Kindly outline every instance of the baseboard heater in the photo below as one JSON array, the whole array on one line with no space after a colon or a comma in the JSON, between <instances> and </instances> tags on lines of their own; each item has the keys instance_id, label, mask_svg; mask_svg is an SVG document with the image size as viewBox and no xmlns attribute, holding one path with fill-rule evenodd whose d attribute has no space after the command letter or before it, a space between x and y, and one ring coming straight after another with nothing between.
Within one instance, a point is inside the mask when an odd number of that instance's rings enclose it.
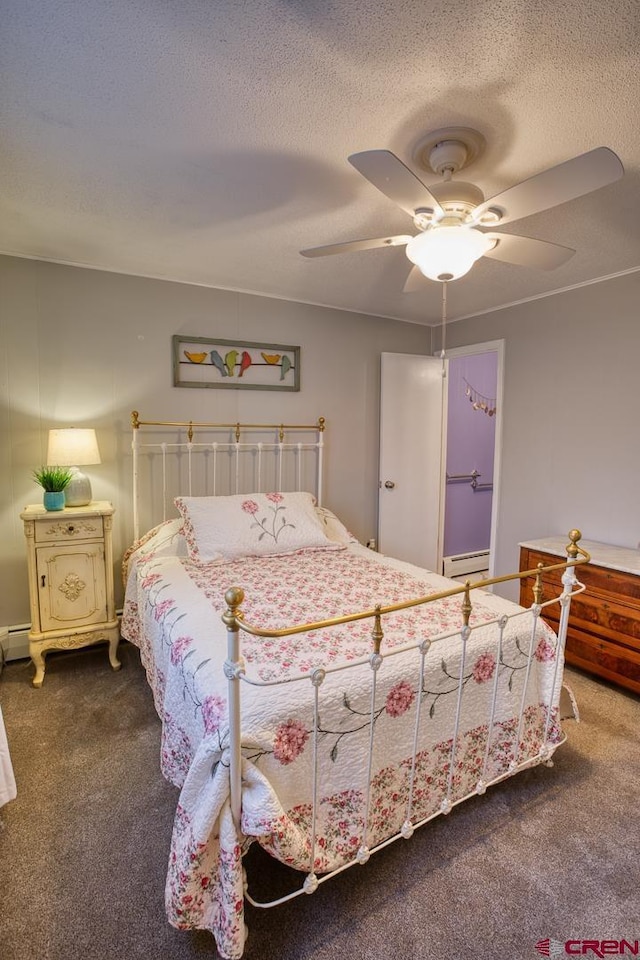
<instances>
[{"instance_id":1,"label":"baseboard heater","mask_svg":"<svg viewBox=\"0 0 640 960\"><path fill-rule=\"evenodd\" d=\"M29 648L28 633L30 628L30 624L23 624L9 627L0 627L0 671L2 662L7 662L11 660L29 658Z\"/></svg>"},{"instance_id":2,"label":"baseboard heater","mask_svg":"<svg viewBox=\"0 0 640 960\"><path fill-rule=\"evenodd\" d=\"M476 579L483 579L488 577L489 569L489 550L480 551L454 555L443 558L443 575L449 578L457 580Z\"/></svg>"}]
</instances>

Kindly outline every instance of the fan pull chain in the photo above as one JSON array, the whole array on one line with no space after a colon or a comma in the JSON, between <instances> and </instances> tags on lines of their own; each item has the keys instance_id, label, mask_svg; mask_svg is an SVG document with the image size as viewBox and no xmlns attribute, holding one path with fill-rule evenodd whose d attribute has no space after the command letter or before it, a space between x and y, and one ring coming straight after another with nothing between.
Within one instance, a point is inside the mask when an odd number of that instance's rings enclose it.
<instances>
[{"instance_id":1,"label":"fan pull chain","mask_svg":"<svg viewBox=\"0 0 640 960\"><path fill-rule=\"evenodd\" d=\"M442 286L442 316L441 339L441 345L442 377L446 378L445 352L446 344L446 330L447 308L447 281L443 281Z\"/></svg>"}]
</instances>

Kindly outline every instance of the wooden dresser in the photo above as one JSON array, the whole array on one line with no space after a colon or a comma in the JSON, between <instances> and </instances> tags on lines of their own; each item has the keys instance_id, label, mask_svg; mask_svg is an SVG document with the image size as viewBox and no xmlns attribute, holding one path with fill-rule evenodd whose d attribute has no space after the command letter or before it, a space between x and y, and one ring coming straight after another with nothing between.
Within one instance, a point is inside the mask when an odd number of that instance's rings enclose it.
<instances>
[{"instance_id":1,"label":"wooden dresser","mask_svg":"<svg viewBox=\"0 0 640 960\"><path fill-rule=\"evenodd\" d=\"M640 694L640 551L584 540L581 544L592 556L591 564L577 567L576 576L586 587L586 591L572 599L566 647L566 661ZM567 537L550 537L520 544L520 570L533 569L540 563L549 564L566 557ZM520 604L530 606L533 600L533 578L521 581ZM553 605L545 611L545 618L553 629L557 631L560 606ZM560 581L561 570L545 575L547 582L557 585Z\"/></svg>"}]
</instances>

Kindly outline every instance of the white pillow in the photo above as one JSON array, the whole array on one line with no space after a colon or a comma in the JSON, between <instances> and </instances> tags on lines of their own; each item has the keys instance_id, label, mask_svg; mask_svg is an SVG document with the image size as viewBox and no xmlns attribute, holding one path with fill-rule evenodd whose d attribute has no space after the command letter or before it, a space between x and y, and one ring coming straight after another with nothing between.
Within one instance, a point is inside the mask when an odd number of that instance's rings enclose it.
<instances>
[{"instance_id":1,"label":"white pillow","mask_svg":"<svg viewBox=\"0 0 640 960\"><path fill-rule=\"evenodd\" d=\"M340 545L331 540L326 534L316 512L312 494L303 492L199 497L179 497L174 501L184 521L184 533L190 558L195 561L233 560L240 557L263 556L292 553L306 549L341 549Z\"/></svg>"}]
</instances>

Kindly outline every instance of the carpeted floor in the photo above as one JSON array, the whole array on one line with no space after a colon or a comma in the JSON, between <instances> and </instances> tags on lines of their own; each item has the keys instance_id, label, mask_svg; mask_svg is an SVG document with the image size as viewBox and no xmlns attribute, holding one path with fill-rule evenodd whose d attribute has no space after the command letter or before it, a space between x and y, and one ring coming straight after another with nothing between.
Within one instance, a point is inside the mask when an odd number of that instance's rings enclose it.
<instances>
[{"instance_id":1,"label":"carpeted floor","mask_svg":"<svg viewBox=\"0 0 640 960\"><path fill-rule=\"evenodd\" d=\"M518 775L423 828L408 842L401 841L321 887L316 894L265 912L247 907L250 936L244 956L249 960L376 960L389 957L425 960L533 960L538 939L640 939L640 698L573 670L566 675L577 697L582 723L565 722L569 740L556 754L554 768L539 767ZM0 696L18 788L18 799L0 809L0 960L193 960L218 956L210 934L174 931L165 920L163 901L166 861L177 792L159 773L160 726L135 647L121 646L123 670L112 673L104 648L50 655L43 689L31 687L32 665L26 661L10 663L0 675ZM286 888L290 872L254 847L248 857L252 894Z\"/></svg>"}]
</instances>

